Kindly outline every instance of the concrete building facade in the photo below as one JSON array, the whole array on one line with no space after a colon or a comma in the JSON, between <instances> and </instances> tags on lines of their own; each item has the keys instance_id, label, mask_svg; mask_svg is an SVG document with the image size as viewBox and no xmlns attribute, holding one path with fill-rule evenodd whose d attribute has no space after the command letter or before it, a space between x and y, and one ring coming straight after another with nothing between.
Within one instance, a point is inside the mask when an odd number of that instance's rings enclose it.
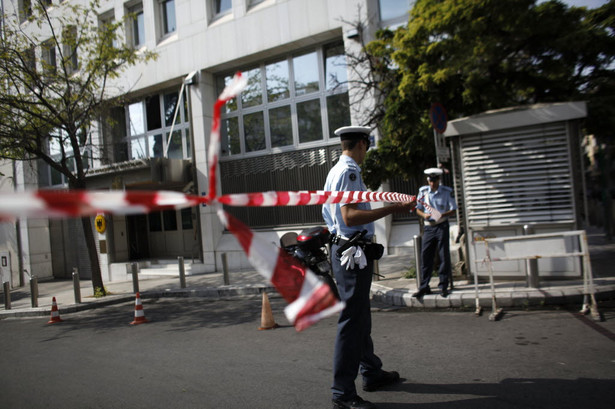
<instances>
[{"instance_id":1,"label":"concrete building facade","mask_svg":"<svg viewBox=\"0 0 615 409\"><path fill-rule=\"evenodd\" d=\"M364 111L374 100L357 101L358 90L353 84L354 71L348 68L347 55L359 53L361 41L368 42L379 28L406 22L411 0L101 0L98 12L100 24L133 16L124 26L125 41L137 48L157 52L157 60L132 67L109 87L126 96L127 103L111 112L112 122L101 120L94 133L88 189L126 189L171 190L204 195L209 182L207 152L214 102L226 83L238 70L248 77L248 86L241 96L228 103L222 113L222 146L218 185L221 193L279 190L321 189L328 170L340 156L339 141L332 132L341 125L362 125ZM230 269L250 267L234 238L225 232L213 208L204 207L131 216L105 215L107 230L96 234L104 281L127 279L127 263L139 262L142 268L151 267L161 260L176 260L179 255L190 261L189 273L221 271L221 254L226 254ZM79 220L30 219L1 225L0 250L10 252L13 271L25 270L40 277L67 277L74 267L79 267L82 277L88 278L86 249L79 245ZM283 233L322 223L319 205L292 209L229 209L266 239L277 243ZM44 165L17 162L3 164L2 191L42 188L64 188L64 179ZM392 252L411 251L412 235L419 231L417 223L394 224L390 218L377 223L377 238ZM6 17L21 15L31 2L23 0L2 0ZM81 0L47 1L50 15L66 1L87 3ZM38 58L47 58L44 50L38 50ZM20 275L13 272L13 286Z\"/></svg>"}]
</instances>

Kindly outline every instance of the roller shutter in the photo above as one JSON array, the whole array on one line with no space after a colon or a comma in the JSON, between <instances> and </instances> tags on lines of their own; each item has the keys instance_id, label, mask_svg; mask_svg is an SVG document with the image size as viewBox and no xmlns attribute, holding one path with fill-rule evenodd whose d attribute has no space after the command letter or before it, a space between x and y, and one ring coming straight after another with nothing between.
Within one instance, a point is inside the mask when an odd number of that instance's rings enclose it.
<instances>
[{"instance_id":1,"label":"roller shutter","mask_svg":"<svg viewBox=\"0 0 615 409\"><path fill-rule=\"evenodd\" d=\"M543 125L510 129L465 136L461 138L460 147L465 203L468 223L470 227L509 225L513 224L574 222L575 216L570 152L568 143L566 122L556 122Z\"/></svg>"}]
</instances>

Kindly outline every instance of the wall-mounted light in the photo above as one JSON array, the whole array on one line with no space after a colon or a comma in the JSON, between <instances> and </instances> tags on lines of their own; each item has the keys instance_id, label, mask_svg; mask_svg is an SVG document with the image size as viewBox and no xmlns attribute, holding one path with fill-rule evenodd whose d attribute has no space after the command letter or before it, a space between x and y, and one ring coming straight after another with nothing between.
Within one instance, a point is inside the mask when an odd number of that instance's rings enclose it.
<instances>
[{"instance_id":1,"label":"wall-mounted light","mask_svg":"<svg viewBox=\"0 0 615 409\"><path fill-rule=\"evenodd\" d=\"M357 39L359 36L360 35L358 30L355 28L354 28L347 30L345 33L346 38L349 39Z\"/></svg>"},{"instance_id":2,"label":"wall-mounted light","mask_svg":"<svg viewBox=\"0 0 615 409\"><path fill-rule=\"evenodd\" d=\"M197 81L197 71L191 71L184 79L184 85L195 85Z\"/></svg>"}]
</instances>

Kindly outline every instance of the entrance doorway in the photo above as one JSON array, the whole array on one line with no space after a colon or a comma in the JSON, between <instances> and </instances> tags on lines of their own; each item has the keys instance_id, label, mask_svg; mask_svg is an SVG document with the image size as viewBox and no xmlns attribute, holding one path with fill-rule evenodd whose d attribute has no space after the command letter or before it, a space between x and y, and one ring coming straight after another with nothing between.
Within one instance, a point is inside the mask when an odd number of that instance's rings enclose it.
<instances>
[{"instance_id":1,"label":"entrance doorway","mask_svg":"<svg viewBox=\"0 0 615 409\"><path fill-rule=\"evenodd\" d=\"M127 228L128 232L129 260L133 261L146 259L150 257L148 231L147 216L143 214L137 215L130 215L126 217Z\"/></svg>"}]
</instances>

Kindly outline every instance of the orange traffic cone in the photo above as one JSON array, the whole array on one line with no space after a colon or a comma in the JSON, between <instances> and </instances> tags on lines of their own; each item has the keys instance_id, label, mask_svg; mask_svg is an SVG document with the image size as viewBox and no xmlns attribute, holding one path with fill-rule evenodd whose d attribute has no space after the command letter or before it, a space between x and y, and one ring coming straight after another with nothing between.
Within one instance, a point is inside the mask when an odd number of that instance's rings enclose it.
<instances>
[{"instance_id":1,"label":"orange traffic cone","mask_svg":"<svg viewBox=\"0 0 615 409\"><path fill-rule=\"evenodd\" d=\"M270 303L267 294L263 290L262 304L261 325L258 330L266 330L278 328L279 326L275 321L273 317Z\"/></svg>"},{"instance_id":2,"label":"orange traffic cone","mask_svg":"<svg viewBox=\"0 0 615 409\"><path fill-rule=\"evenodd\" d=\"M140 293L138 292L136 293L135 308L135 313L134 320L129 324L131 325L135 325L149 322L145 317L142 304L141 305Z\"/></svg>"},{"instance_id":3,"label":"orange traffic cone","mask_svg":"<svg viewBox=\"0 0 615 409\"><path fill-rule=\"evenodd\" d=\"M47 323L49 324L54 323L62 322L63 321L60 317L60 316L55 297L52 298L52 303L50 319Z\"/></svg>"}]
</instances>

